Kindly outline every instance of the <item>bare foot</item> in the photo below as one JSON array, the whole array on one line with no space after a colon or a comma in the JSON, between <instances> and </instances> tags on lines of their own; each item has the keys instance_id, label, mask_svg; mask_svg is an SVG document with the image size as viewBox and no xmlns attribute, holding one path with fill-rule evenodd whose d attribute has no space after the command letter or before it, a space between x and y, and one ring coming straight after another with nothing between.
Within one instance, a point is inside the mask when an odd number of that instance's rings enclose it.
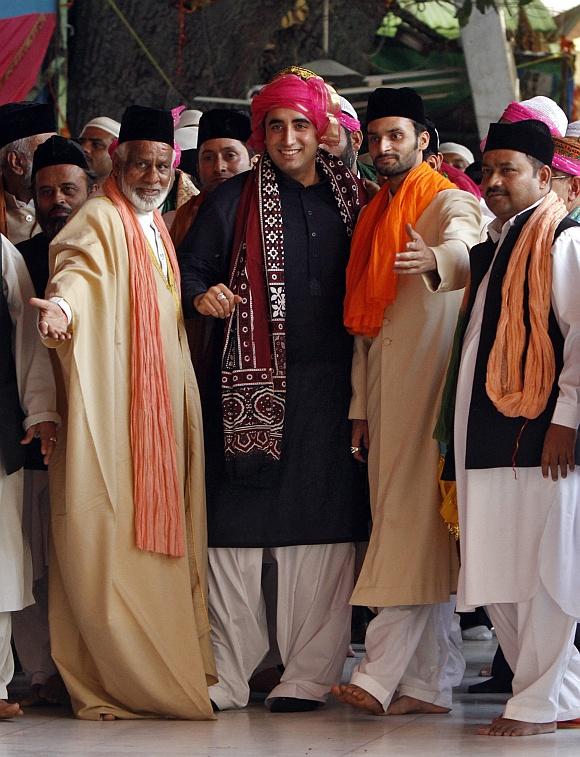
<instances>
[{"instance_id":1,"label":"bare foot","mask_svg":"<svg viewBox=\"0 0 580 757\"><path fill-rule=\"evenodd\" d=\"M415 714L419 713L424 714L446 714L450 712L450 708L446 708L408 696L401 696L391 703L388 708L386 714L389 715L398 715Z\"/></svg>"},{"instance_id":2,"label":"bare foot","mask_svg":"<svg viewBox=\"0 0 580 757\"><path fill-rule=\"evenodd\" d=\"M0 719L9 719L17 716L21 716L23 713L18 703L9 703L0 699Z\"/></svg>"},{"instance_id":3,"label":"bare foot","mask_svg":"<svg viewBox=\"0 0 580 757\"><path fill-rule=\"evenodd\" d=\"M490 725L484 726L480 726L477 730L477 735L498 736L506 736L510 737L517 736L528 736L548 733L552 733L556 731L556 722L544 723L535 723L515 720L502 717L494 720Z\"/></svg>"},{"instance_id":4,"label":"bare foot","mask_svg":"<svg viewBox=\"0 0 580 757\"><path fill-rule=\"evenodd\" d=\"M376 698L360 687L353 684L340 684L332 687L331 692L335 698L344 703L375 715L385 715L382 705Z\"/></svg>"},{"instance_id":5,"label":"bare foot","mask_svg":"<svg viewBox=\"0 0 580 757\"><path fill-rule=\"evenodd\" d=\"M107 721L107 722L116 720L116 718L113 714L107 713L101 713L100 718L101 721Z\"/></svg>"}]
</instances>

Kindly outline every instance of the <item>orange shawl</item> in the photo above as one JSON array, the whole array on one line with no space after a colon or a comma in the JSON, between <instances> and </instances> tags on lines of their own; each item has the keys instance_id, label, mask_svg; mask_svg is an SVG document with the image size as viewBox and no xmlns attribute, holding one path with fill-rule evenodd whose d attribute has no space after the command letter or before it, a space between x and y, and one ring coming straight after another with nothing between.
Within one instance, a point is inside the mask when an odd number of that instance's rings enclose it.
<instances>
[{"instance_id":1,"label":"orange shawl","mask_svg":"<svg viewBox=\"0 0 580 757\"><path fill-rule=\"evenodd\" d=\"M568 212L564 204L552 190L541 202L525 224L512 251L502 287L502 306L495 339L488 361L486 383L487 394L499 412L508 417L537 418L545 408L552 389L555 376L555 362L553 346L548 333L548 322L551 304L552 264L551 252L556 229ZM527 335L524 317L524 300L526 284L529 289L528 304L530 329Z\"/></svg>"},{"instance_id":2,"label":"orange shawl","mask_svg":"<svg viewBox=\"0 0 580 757\"><path fill-rule=\"evenodd\" d=\"M351 252L346 277L346 294L344 306L344 323L350 334L376 336L381 329L385 308L395 301L398 275L393 269L396 253L405 251L408 238L405 226L408 222L414 226L421 215L439 192L458 188L447 179L433 170L425 162L410 171L394 196L390 199L388 182L367 206L357 222L351 245Z\"/></svg>"},{"instance_id":3,"label":"orange shawl","mask_svg":"<svg viewBox=\"0 0 580 757\"><path fill-rule=\"evenodd\" d=\"M131 309L131 409L130 426L133 467L133 484L136 542L138 548L177 557L184 556L184 537L181 510L181 493L177 469L175 432L163 344L160 328L155 277L146 238L133 208L119 189L114 178L108 177L102 189L111 200L119 213L124 227L129 257ZM179 287L179 271L172 241L159 212L155 209L154 218L170 261L178 291Z\"/></svg>"}]
</instances>

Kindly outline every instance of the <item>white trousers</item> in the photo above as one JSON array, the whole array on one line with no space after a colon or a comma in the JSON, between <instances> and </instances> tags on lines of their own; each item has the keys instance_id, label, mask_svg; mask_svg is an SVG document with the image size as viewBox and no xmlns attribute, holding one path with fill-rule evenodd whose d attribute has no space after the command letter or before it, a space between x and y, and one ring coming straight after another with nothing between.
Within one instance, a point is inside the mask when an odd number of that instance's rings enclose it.
<instances>
[{"instance_id":1,"label":"white trousers","mask_svg":"<svg viewBox=\"0 0 580 757\"><path fill-rule=\"evenodd\" d=\"M451 708L452 688L458 677L457 659L450 666L450 636L455 600L449 602L431 605L403 606L380 608L378 614L368 626L365 640L366 654L352 676L351 682L368 692L378 700L386 712L395 692L443 707Z\"/></svg>"},{"instance_id":2,"label":"white trousers","mask_svg":"<svg viewBox=\"0 0 580 757\"><path fill-rule=\"evenodd\" d=\"M277 642L285 669L280 684L271 691L266 701L276 697L292 697L324 702L332 685L340 679L349 644L351 611L349 600L354 585L354 546L350 543L269 548L269 552L277 565L278 582L277 597ZM265 606L261 585L263 548L209 548L209 612L219 683L209 688L210 697L220 710L245 706L249 699L249 679L267 653L269 646Z\"/></svg>"},{"instance_id":3,"label":"white trousers","mask_svg":"<svg viewBox=\"0 0 580 757\"><path fill-rule=\"evenodd\" d=\"M507 703L503 717L516 720L541 723L580 718L580 655L573 643L576 619L566 614L550 596L541 583L540 588L528 602L489 604L487 609L506 659L514 673L512 685L513 696Z\"/></svg>"},{"instance_id":4,"label":"white trousers","mask_svg":"<svg viewBox=\"0 0 580 757\"><path fill-rule=\"evenodd\" d=\"M11 612L0 612L0 700L7 698L7 687L13 678L14 670L14 662L11 647Z\"/></svg>"},{"instance_id":5,"label":"white trousers","mask_svg":"<svg viewBox=\"0 0 580 757\"><path fill-rule=\"evenodd\" d=\"M24 470L24 481L23 531L31 547L34 580L33 591L35 603L13 614L12 621L12 630L14 642L23 670L30 680L31 685L43 684L57 671L51 656L48 616L48 536L50 516L50 504L48 474L46 471L34 471Z\"/></svg>"}]
</instances>

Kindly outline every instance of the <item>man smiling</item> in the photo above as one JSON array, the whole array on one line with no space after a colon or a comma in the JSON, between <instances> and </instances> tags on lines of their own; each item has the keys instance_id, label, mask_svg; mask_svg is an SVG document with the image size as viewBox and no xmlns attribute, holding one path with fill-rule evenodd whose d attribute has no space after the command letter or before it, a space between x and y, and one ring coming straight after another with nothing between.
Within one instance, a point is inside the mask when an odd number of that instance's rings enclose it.
<instances>
[{"instance_id":1,"label":"man smiling","mask_svg":"<svg viewBox=\"0 0 580 757\"><path fill-rule=\"evenodd\" d=\"M263 597L260 584L264 552L269 551L278 571L277 640L285 670L280 683L269 694L266 702L272 712L311 711L324 702L334 679L340 674L348 647L350 624L349 598L354 576L354 542L366 538L366 515L351 456L348 411L352 341L342 326L341 313L349 240L361 203L358 182L342 162L317 149L319 143L338 142L338 99L319 76L296 68L267 84L252 101L252 145L262 157L251 172L232 178L209 195L180 251L184 288L184 307L225 322L225 330L215 328L212 386L205 403L210 573L210 617L220 683L209 690L218 709L246 706L249 694L248 681L269 648Z\"/></svg>"},{"instance_id":2,"label":"man smiling","mask_svg":"<svg viewBox=\"0 0 580 757\"><path fill-rule=\"evenodd\" d=\"M173 245L157 208L167 194L174 172L173 120L169 111L130 105L124 114L112 171L103 188L106 196L91 198L57 236L50 247L52 276L47 291L48 300L32 300L40 312L39 329L55 350L62 368L65 396L59 396L64 408L63 440L51 471L52 529L50 616L53 656L68 689L76 716L88 720L163 716L186 719L212 718L206 680L214 681L205 596L206 537L201 418L196 382L189 358L180 307L179 276Z\"/></svg>"}]
</instances>

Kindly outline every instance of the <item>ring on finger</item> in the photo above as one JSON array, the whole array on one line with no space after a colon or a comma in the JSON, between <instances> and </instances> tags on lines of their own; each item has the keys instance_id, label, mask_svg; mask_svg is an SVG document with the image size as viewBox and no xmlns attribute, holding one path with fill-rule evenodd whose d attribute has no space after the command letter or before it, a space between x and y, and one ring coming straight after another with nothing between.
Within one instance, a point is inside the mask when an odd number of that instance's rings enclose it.
<instances>
[{"instance_id":1,"label":"ring on finger","mask_svg":"<svg viewBox=\"0 0 580 757\"><path fill-rule=\"evenodd\" d=\"M350 450L353 455L359 452L360 452L361 448L357 446L351 446Z\"/></svg>"},{"instance_id":2,"label":"ring on finger","mask_svg":"<svg viewBox=\"0 0 580 757\"><path fill-rule=\"evenodd\" d=\"M219 291L221 292L217 295L217 300L223 300L227 299L226 295L223 292Z\"/></svg>"},{"instance_id":3,"label":"ring on finger","mask_svg":"<svg viewBox=\"0 0 580 757\"><path fill-rule=\"evenodd\" d=\"M49 441L54 442L52 443L56 443L57 442L57 438L55 437L50 437Z\"/></svg>"}]
</instances>

